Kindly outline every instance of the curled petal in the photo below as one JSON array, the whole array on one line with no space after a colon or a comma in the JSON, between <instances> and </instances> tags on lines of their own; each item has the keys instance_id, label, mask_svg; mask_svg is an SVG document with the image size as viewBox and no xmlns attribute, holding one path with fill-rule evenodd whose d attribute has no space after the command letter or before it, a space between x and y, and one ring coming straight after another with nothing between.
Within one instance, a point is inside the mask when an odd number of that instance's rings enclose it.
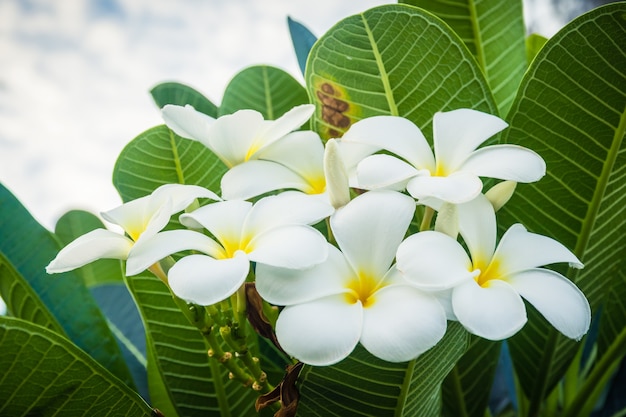
<instances>
[{"instance_id":1,"label":"curled petal","mask_svg":"<svg viewBox=\"0 0 626 417\"><path fill-rule=\"evenodd\" d=\"M466 203L457 206L457 213L458 217L460 234L467 245L475 265L487 265L491 260L495 249L497 228L494 207L484 195L480 194L474 199Z\"/></svg>"},{"instance_id":2,"label":"curled petal","mask_svg":"<svg viewBox=\"0 0 626 417\"><path fill-rule=\"evenodd\" d=\"M536 153L526 148L515 145L495 145L482 148L472 153L459 169L463 171L469 171L480 177L494 178L519 182L526 183L538 181L545 175L546 169L545 161Z\"/></svg>"},{"instance_id":3,"label":"curled petal","mask_svg":"<svg viewBox=\"0 0 626 417\"><path fill-rule=\"evenodd\" d=\"M162 110L162 117L168 127L181 137L202 142L206 146L208 143L208 134L210 127L215 120L211 117L195 110L191 105L182 106L174 105L165 105Z\"/></svg>"},{"instance_id":4,"label":"curled petal","mask_svg":"<svg viewBox=\"0 0 626 417\"><path fill-rule=\"evenodd\" d=\"M279 343L286 352L307 364L317 366L326 366L334 364L344 359L351 353L358 343L361 334L363 315L361 303L347 303L344 295L334 295L309 302L285 307L279 316L276 325L276 332Z\"/></svg>"},{"instance_id":5,"label":"curled petal","mask_svg":"<svg viewBox=\"0 0 626 417\"><path fill-rule=\"evenodd\" d=\"M276 162L284 166L306 178L323 176L322 165L324 146L318 134L312 131L297 131L285 135L275 142L257 152L256 158L269 161Z\"/></svg>"},{"instance_id":6,"label":"curled petal","mask_svg":"<svg viewBox=\"0 0 626 417\"><path fill-rule=\"evenodd\" d=\"M207 254L213 257L217 257L224 252L222 247L210 238L200 233L189 230L173 230L161 232L150 238L134 245L130 252L126 265L126 275L131 276L135 275L143 271L155 263L175 253L186 250L196 250Z\"/></svg>"},{"instance_id":7,"label":"curled petal","mask_svg":"<svg viewBox=\"0 0 626 417\"><path fill-rule=\"evenodd\" d=\"M255 143L259 132L262 127L264 122L262 114L253 110L239 110L233 114L220 117L213 124L209 134L209 146L220 159L230 168L248 160L259 148Z\"/></svg>"},{"instance_id":8,"label":"curled petal","mask_svg":"<svg viewBox=\"0 0 626 417\"><path fill-rule=\"evenodd\" d=\"M395 116L375 116L358 121L352 125L348 131L343 135L342 140L348 142L355 142L369 145L385 149L401 157L418 169L435 170L434 156L426 139L418 127L408 119Z\"/></svg>"},{"instance_id":9,"label":"curled petal","mask_svg":"<svg viewBox=\"0 0 626 417\"><path fill-rule=\"evenodd\" d=\"M503 236L493 257L500 263L502 269L509 274L546 265L563 262L568 262L570 266L582 269L583 265L573 253L563 245L554 239L541 235L529 232L520 224L513 224Z\"/></svg>"},{"instance_id":10,"label":"curled petal","mask_svg":"<svg viewBox=\"0 0 626 417\"><path fill-rule=\"evenodd\" d=\"M168 281L173 293L183 300L205 306L214 304L225 299L234 293L244 283L249 271L250 263L244 252L237 252L233 258L229 258L217 260L205 255L189 255L179 260L168 272Z\"/></svg>"},{"instance_id":11,"label":"curled petal","mask_svg":"<svg viewBox=\"0 0 626 417\"><path fill-rule=\"evenodd\" d=\"M300 128L305 122L309 120L315 110L315 106L311 104L302 104L291 109L274 121L268 121L259 135L265 139L262 147L264 147L281 138L291 132Z\"/></svg>"},{"instance_id":12,"label":"curled petal","mask_svg":"<svg viewBox=\"0 0 626 417\"><path fill-rule=\"evenodd\" d=\"M463 247L454 239L442 233L433 231L424 231L410 236L402 242L398 248L396 256L397 262L396 268L401 271L405 278L417 288L428 291L438 291L450 288L464 281L472 278L472 264Z\"/></svg>"},{"instance_id":13,"label":"curled petal","mask_svg":"<svg viewBox=\"0 0 626 417\"><path fill-rule=\"evenodd\" d=\"M482 182L477 176L468 172L455 172L447 176L436 176L420 175L413 178L407 184L407 191L416 199L428 198L433 197L446 202L457 204L463 203L471 200L477 196L482 191Z\"/></svg>"},{"instance_id":14,"label":"curled petal","mask_svg":"<svg viewBox=\"0 0 626 417\"><path fill-rule=\"evenodd\" d=\"M355 271L359 272L366 271L374 277L383 277L391 265L397 249L407 230L415 210L415 202L409 197L397 192L385 190L379 190L362 194L334 213L330 218L331 227L339 247Z\"/></svg>"},{"instance_id":15,"label":"curled petal","mask_svg":"<svg viewBox=\"0 0 626 417\"><path fill-rule=\"evenodd\" d=\"M300 175L286 167L273 161L257 160L252 160L245 163L240 164L232 168L224 174L221 181L222 197L227 200L240 199L246 200L268 192L283 189L296 189L305 192L310 190L310 184Z\"/></svg>"},{"instance_id":16,"label":"curled petal","mask_svg":"<svg viewBox=\"0 0 626 417\"><path fill-rule=\"evenodd\" d=\"M307 302L315 299L346 292L344 280L354 274L341 252L333 246L328 243L328 256L325 261L310 268L302 269L294 269L278 268L259 263L256 267L256 288L260 295L270 303L278 305L289 305Z\"/></svg>"},{"instance_id":17,"label":"curled petal","mask_svg":"<svg viewBox=\"0 0 626 417\"><path fill-rule=\"evenodd\" d=\"M241 235L241 229L246 217L252 208L252 203L240 200L230 200L209 204L199 208L190 213L187 213L180 216L180 221L184 226L192 228L205 228L213 234L220 242L237 240L238 241Z\"/></svg>"},{"instance_id":18,"label":"curled petal","mask_svg":"<svg viewBox=\"0 0 626 417\"><path fill-rule=\"evenodd\" d=\"M527 320L525 306L519 294L506 282L498 280L489 281L485 287L481 287L473 279L453 289L452 302L454 312L460 323L471 333L489 340L500 340L505 339L515 334L523 327Z\"/></svg>"},{"instance_id":19,"label":"curled petal","mask_svg":"<svg viewBox=\"0 0 626 417\"><path fill-rule=\"evenodd\" d=\"M179 212L185 209L197 198L207 198L215 201L219 201L222 199L213 192L203 187L195 185L179 184L164 184L156 189L152 194L152 198L164 204L167 199L171 199L172 202L170 215Z\"/></svg>"},{"instance_id":20,"label":"curled petal","mask_svg":"<svg viewBox=\"0 0 626 417\"><path fill-rule=\"evenodd\" d=\"M273 229L254 237L247 246L247 252L250 259L256 262L279 267L302 269L307 268L320 263L328 257L328 245L322 234L312 227L303 225L290 225Z\"/></svg>"},{"instance_id":21,"label":"curled petal","mask_svg":"<svg viewBox=\"0 0 626 417\"><path fill-rule=\"evenodd\" d=\"M591 318L591 313L589 304L583 293L569 280L556 272L545 269L533 269L518 273L508 278L507 282L524 298L529 302L559 331L569 338L580 340L589 329Z\"/></svg>"},{"instance_id":22,"label":"curled petal","mask_svg":"<svg viewBox=\"0 0 626 417\"><path fill-rule=\"evenodd\" d=\"M411 360L436 345L445 333L447 324L444 309L435 297L406 286L391 286L379 290L375 295L375 302L363 310L363 328L360 341L365 348L375 356L390 362L401 362Z\"/></svg>"},{"instance_id":23,"label":"curled petal","mask_svg":"<svg viewBox=\"0 0 626 417\"><path fill-rule=\"evenodd\" d=\"M437 163L445 167L447 173L456 171L465 161L474 150L489 138L507 127L507 123L496 116L470 109L459 109L447 112L439 112L434 115L433 122L434 149Z\"/></svg>"},{"instance_id":24,"label":"curled petal","mask_svg":"<svg viewBox=\"0 0 626 417\"><path fill-rule=\"evenodd\" d=\"M46 268L47 274L66 272L81 267L98 259L107 258L125 260L133 245L133 241L124 236L105 229L96 229L77 238L62 249Z\"/></svg>"},{"instance_id":25,"label":"curled petal","mask_svg":"<svg viewBox=\"0 0 626 417\"><path fill-rule=\"evenodd\" d=\"M382 154L378 154L367 157L357 165L357 180L359 188L371 190L372 189L384 188L402 191L406 186L408 181L419 174L419 171L409 164L399 159L389 155Z\"/></svg>"}]
</instances>

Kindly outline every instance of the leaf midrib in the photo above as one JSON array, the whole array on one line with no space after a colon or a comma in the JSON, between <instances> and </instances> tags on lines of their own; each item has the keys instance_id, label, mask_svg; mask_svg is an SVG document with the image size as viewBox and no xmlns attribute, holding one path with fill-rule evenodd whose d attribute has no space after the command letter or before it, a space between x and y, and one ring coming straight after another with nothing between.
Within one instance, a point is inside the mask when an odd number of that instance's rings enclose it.
<instances>
[{"instance_id":1,"label":"leaf midrib","mask_svg":"<svg viewBox=\"0 0 626 417\"><path fill-rule=\"evenodd\" d=\"M399 116L397 105L394 98L388 75L383 63L381 54L378 48L378 46L364 14L362 12L361 18L370 43L371 45L375 60L380 73L380 77L382 82L389 107L390 114L394 116Z\"/></svg>"},{"instance_id":2,"label":"leaf midrib","mask_svg":"<svg viewBox=\"0 0 626 417\"><path fill-rule=\"evenodd\" d=\"M620 117L620 121L614 133L613 140L605 161L601 174L599 178L585 218L582 224L581 232L574 251L578 258L582 259L589 242L592 230L600 208L601 203L621 147L622 142L626 133L626 105Z\"/></svg>"}]
</instances>

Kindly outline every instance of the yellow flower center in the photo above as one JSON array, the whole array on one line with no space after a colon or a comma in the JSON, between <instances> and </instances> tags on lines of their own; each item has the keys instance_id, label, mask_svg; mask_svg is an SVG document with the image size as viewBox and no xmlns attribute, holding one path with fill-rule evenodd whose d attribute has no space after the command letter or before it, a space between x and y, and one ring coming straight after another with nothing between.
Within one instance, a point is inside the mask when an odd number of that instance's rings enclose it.
<instances>
[{"instance_id":1,"label":"yellow flower center","mask_svg":"<svg viewBox=\"0 0 626 417\"><path fill-rule=\"evenodd\" d=\"M347 287L350 291L345 294L347 303L353 304L360 301L363 307L367 308L374 304L375 300L375 294L381 287L377 279L367 273L359 272L357 276L351 279L348 283Z\"/></svg>"},{"instance_id":2,"label":"yellow flower center","mask_svg":"<svg viewBox=\"0 0 626 417\"><path fill-rule=\"evenodd\" d=\"M307 190L307 194L319 194L323 193L326 189L326 181L323 175L319 176L315 176L307 177L306 180L310 188Z\"/></svg>"},{"instance_id":3,"label":"yellow flower center","mask_svg":"<svg viewBox=\"0 0 626 417\"><path fill-rule=\"evenodd\" d=\"M222 259L233 258L236 252L241 250L246 253L250 253L254 248L250 245L250 241L252 240L252 236L242 236L241 239L231 238L224 238L219 240L223 248L223 252L218 257L218 259Z\"/></svg>"},{"instance_id":4,"label":"yellow flower center","mask_svg":"<svg viewBox=\"0 0 626 417\"><path fill-rule=\"evenodd\" d=\"M483 261L473 262L473 271L480 270L480 274L479 274L474 278L478 284L482 287L488 287L490 282L494 280L501 280L503 275L501 270L501 266L497 259L491 259L489 263Z\"/></svg>"}]
</instances>

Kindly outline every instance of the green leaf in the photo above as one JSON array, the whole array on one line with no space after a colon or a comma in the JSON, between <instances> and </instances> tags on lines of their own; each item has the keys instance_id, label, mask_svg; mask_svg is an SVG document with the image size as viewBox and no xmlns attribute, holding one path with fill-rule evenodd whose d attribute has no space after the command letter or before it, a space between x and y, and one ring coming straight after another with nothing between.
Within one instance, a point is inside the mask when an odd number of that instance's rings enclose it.
<instances>
[{"instance_id":1,"label":"green leaf","mask_svg":"<svg viewBox=\"0 0 626 417\"><path fill-rule=\"evenodd\" d=\"M28 283L20 274L3 254L0 254L0 295L6 303L8 311L14 316L47 328L60 334L65 335L62 327L48 309Z\"/></svg>"},{"instance_id":2,"label":"green leaf","mask_svg":"<svg viewBox=\"0 0 626 417\"><path fill-rule=\"evenodd\" d=\"M505 207L499 219L506 223L521 222L531 230L554 238L573 250L586 267L579 271L569 270L566 275L579 286L589 299L593 312L597 309L612 280L620 278L615 272L626 267L623 249L626 245L626 195L623 191L626 183L626 153L623 140L626 129L626 43L617 41L626 38L626 4L618 3L597 9L573 21L546 43L535 59L524 79L510 113L510 127L503 138L505 142L520 144L536 151L547 161L547 176L537 183L519 186L515 196ZM531 415L536 412L540 402L562 376L577 348L576 344L556 332L530 307L529 324L511 340L511 352L521 385L531 400Z\"/></svg>"},{"instance_id":3,"label":"green leaf","mask_svg":"<svg viewBox=\"0 0 626 417\"><path fill-rule=\"evenodd\" d=\"M490 392L499 358L501 342L495 342L472 336L470 347L457 363L454 368L446 378L443 387L443 415L450 417L484 417L489 402Z\"/></svg>"},{"instance_id":4,"label":"green leaf","mask_svg":"<svg viewBox=\"0 0 626 417\"><path fill-rule=\"evenodd\" d=\"M526 55L528 64L530 64L547 41L548 39L538 34L533 33L526 38Z\"/></svg>"},{"instance_id":5,"label":"green leaf","mask_svg":"<svg viewBox=\"0 0 626 417\"><path fill-rule=\"evenodd\" d=\"M520 82L527 67L525 49L525 30L521 0L508 1L494 0L455 0L451 1L437 0L405 0L400 2L420 7L427 10L443 20L457 33L474 56L484 73L490 85L498 105L500 115L505 116L514 99Z\"/></svg>"},{"instance_id":6,"label":"green leaf","mask_svg":"<svg viewBox=\"0 0 626 417\"><path fill-rule=\"evenodd\" d=\"M210 360L207 353L208 349L199 331L189 323L177 306L166 286L158 279L149 275L139 275L127 278L127 283L136 301L143 318L147 333L148 365L148 372L150 395L155 406L163 411L170 410L166 415L193 416L242 416L255 415L254 403L258 394L235 381L229 380L226 368L219 365L216 359Z\"/></svg>"},{"instance_id":7,"label":"green leaf","mask_svg":"<svg viewBox=\"0 0 626 417\"><path fill-rule=\"evenodd\" d=\"M64 214L57 222L55 226L55 233L61 242L66 245L80 236L98 228L105 228L105 226L99 218L93 214L85 211L77 210L73 210ZM123 283L123 273L121 261L112 259L100 259L86 265L76 270L76 273L82 276L86 286L91 287L98 285L117 283Z\"/></svg>"},{"instance_id":8,"label":"green leaf","mask_svg":"<svg viewBox=\"0 0 626 417\"><path fill-rule=\"evenodd\" d=\"M116 162L113 174L113 182L124 202L148 195L162 184L173 183L200 185L217 192L219 191L221 177L226 170L226 166L207 148L199 142L181 138L175 134L165 126L161 125L148 130L144 132L134 139L123 149Z\"/></svg>"},{"instance_id":9,"label":"green leaf","mask_svg":"<svg viewBox=\"0 0 626 417\"><path fill-rule=\"evenodd\" d=\"M123 416L151 416L152 410L143 399L72 343L46 328L14 318L0 317L0 367L3 371L0 377L0 415L13 416L27 415L48 416L56 415Z\"/></svg>"},{"instance_id":10,"label":"green leaf","mask_svg":"<svg viewBox=\"0 0 626 417\"><path fill-rule=\"evenodd\" d=\"M435 112L463 108L472 108L494 114L497 109L487 83L474 58L454 32L438 18L420 9L404 5L385 5L344 19L319 39L312 49L307 64L306 78L308 91L318 108L312 123L315 129L324 138L337 137L348 129L351 124L366 117L389 114L402 116L411 120L424 131L426 137L430 137L432 118Z\"/></svg>"},{"instance_id":11,"label":"green leaf","mask_svg":"<svg viewBox=\"0 0 626 417\"><path fill-rule=\"evenodd\" d=\"M287 20L288 22L288 26L298 63L303 75L305 73L306 63L310 50L317 39L309 29L301 23L292 19L288 16Z\"/></svg>"},{"instance_id":12,"label":"green leaf","mask_svg":"<svg viewBox=\"0 0 626 417\"><path fill-rule=\"evenodd\" d=\"M602 357L612 343L623 330L626 326L626 269L623 268L608 272L612 277L604 306L601 315L600 327L598 337L598 357Z\"/></svg>"},{"instance_id":13,"label":"green leaf","mask_svg":"<svg viewBox=\"0 0 626 417\"><path fill-rule=\"evenodd\" d=\"M448 331L438 345L413 361L401 363L390 363L374 357L359 345L350 356L336 365L325 367L317 367L305 366L301 373L299 381L300 401L298 407L298 416L336 416L341 417L349 415L377 416L439 416L441 405L440 387L443 380L466 349L468 340L467 333L458 323L449 323Z\"/></svg>"},{"instance_id":14,"label":"green leaf","mask_svg":"<svg viewBox=\"0 0 626 417\"><path fill-rule=\"evenodd\" d=\"M17 304L13 305L12 313L19 312L27 319L36 313L30 308L40 308L41 304L32 302L33 292L37 294L41 302L61 326L68 338L113 373L132 386L132 379L119 348L106 322L105 318L79 276L72 271L61 274L49 275L45 272L45 267L58 253L60 246L49 231L42 227L7 189L0 185L0 207L2 211L0 218L0 254L14 267L17 274L7 276L20 281L15 283L3 283L2 287L25 289L26 284L33 290ZM23 307L27 304L18 305L29 301L32 307Z\"/></svg>"},{"instance_id":15,"label":"green leaf","mask_svg":"<svg viewBox=\"0 0 626 417\"><path fill-rule=\"evenodd\" d=\"M226 87L219 111L220 116L233 113L242 109L251 109L261 112L266 120L272 120L276 119L295 106L309 102L305 88L289 74L277 68L263 65L246 68L237 74Z\"/></svg>"},{"instance_id":16,"label":"green leaf","mask_svg":"<svg viewBox=\"0 0 626 417\"><path fill-rule=\"evenodd\" d=\"M155 86L150 92L153 99L159 108L161 108L168 104L178 105L182 106L187 105L191 105L198 111L215 118L218 112L217 106L203 95L194 89L186 85L175 82L166 82Z\"/></svg>"}]
</instances>

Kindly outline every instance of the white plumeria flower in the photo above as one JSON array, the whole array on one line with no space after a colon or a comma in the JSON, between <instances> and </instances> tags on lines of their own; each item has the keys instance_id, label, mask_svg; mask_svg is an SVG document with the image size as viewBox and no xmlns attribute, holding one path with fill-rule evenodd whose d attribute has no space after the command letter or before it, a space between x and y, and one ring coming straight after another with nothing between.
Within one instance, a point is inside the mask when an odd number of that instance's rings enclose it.
<instances>
[{"instance_id":1,"label":"white plumeria flower","mask_svg":"<svg viewBox=\"0 0 626 417\"><path fill-rule=\"evenodd\" d=\"M223 201L206 205L190 213L181 215L180 220L184 225L193 228L206 228L215 239L193 230L176 230L160 232L144 245L141 252L129 257L127 267L129 274L142 271L146 267L174 253L185 250L195 250L203 253L184 256L168 271L168 283L175 295L187 301L202 305L212 305L232 295L245 281L250 269L250 262L290 268L306 268L324 261L328 253L326 240L317 230L307 224L316 223L330 214L327 204L312 204L303 194L296 192L284 192L279 195L263 198L254 204L241 200Z\"/></svg>"},{"instance_id":2,"label":"white plumeria flower","mask_svg":"<svg viewBox=\"0 0 626 417\"><path fill-rule=\"evenodd\" d=\"M487 177L520 182L533 182L545 175L545 163L539 155L528 149L515 145L492 145L477 149L485 141L508 126L506 122L495 116L471 109L459 109L451 111L435 113L433 120L434 154L420 129L407 119L393 116L378 116L362 120L354 124L343 137L342 141L365 144L392 152L399 157L383 154L369 155L358 164L356 173L360 189L388 188L399 190L406 189L415 198L421 200L436 199L455 204L469 201L481 193L482 183L479 177ZM359 135L349 134L351 129L359 129Z\"/></svg>"},{"instance_id":3,"label":"white plumeria flower","mask_svg":"<svg viewBox=\"0 0 626 417\"><path fill-rule=\"evenodd\" d=\"M128 202L116 208L101 214L104 219L114 224L121 226L128 236L100 228L87 233L77 238L62 249L45 269L49 274L69 271L81 267L98 259L107 258L126 260L132 249L153 237L166 226L172 215L185 209L197 198L207 198L215 200L221 200L216 194L205 188L193 185L167 184L161 186L149 195Z\"/></svg>"},{"instance_id":4,"label":"white plumeria flower","mask_svg":"<svg viewBox=\"0 0 626 417\"><path fill-rule=\"evenodd\" d=\"M501 340L510 337L521 329L527 321L527 317L523 298L533 305L555 328L569 338L580 339L588 330L590 323L590 307L583 293L569 280L557 272L539 267L553 263L568 262L572 267L580 268L584 267L574 254L554 239L529 232L519 223L511 226L496 247L496 224L493 206L484 195L479 195L475 200L458 206L460 232L469 250L471 258L456 240L442 233L431 231L421 232L407 238L398 248L397 263L404 276L418 288L431 291L444 290L439 296L443 298L449 296L448 314L455 318L471 333L492 340Z\"/></svg>"},{"instance_id":5,"label":"white plumeria flower","mask_svg":"<svg viewBox=\"0 0 626 417\"><path fill-rule=\"evenodd\" d=\"M329 244L328 260L309 269L293 270L257 264L256 285L260 295L270 303L286 306L279 315L276 325L277 338L284 350L304 363L322 366L339 362L350 354L359 342L372 354L387 361L399 362L410 360L434 346L445 335L446 325L445 311L436 298L408 285L392 264L396 249L406 233L415 209L415 201L407 196L393 191L381 190L360 195L332 215L330 221L339 249Z\"/></svg>"},{"instance_id":6,"label":"white plumeria flower","mask_svg":"<svg viewBox=\"0 0 626 417\"><path fill-rule=\"evenodd\" d=\"M214 119L197 111L191 106L165 105L162 110L163 118L167 126L180 136L201 142L223 161L229 169L250 160L258 159L258 153L303 125L311 116L315 109L314 105L307 104L294 107L276 120L264 120L263 115L255 110L239 110L233 114Z\"/></svg>"}]
</instances>

